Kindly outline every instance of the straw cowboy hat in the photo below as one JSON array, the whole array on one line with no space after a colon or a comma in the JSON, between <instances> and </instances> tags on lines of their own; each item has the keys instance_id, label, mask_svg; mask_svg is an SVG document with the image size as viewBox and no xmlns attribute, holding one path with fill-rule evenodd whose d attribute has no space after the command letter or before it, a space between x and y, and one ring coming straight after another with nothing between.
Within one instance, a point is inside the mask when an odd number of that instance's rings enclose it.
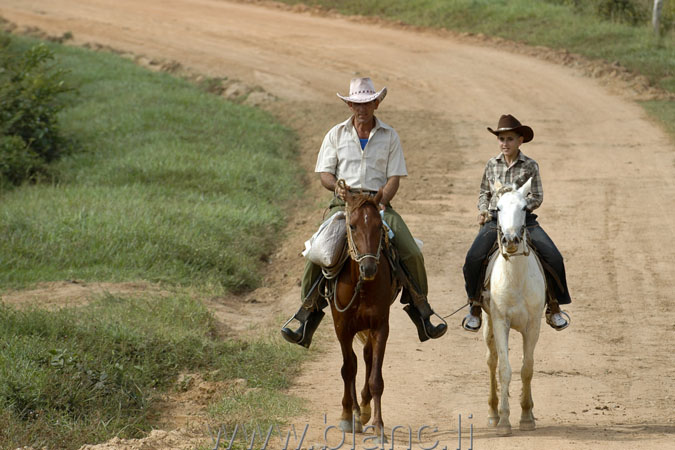
<instances>
[{"instance_id":1,"label":"straw cowboy hat","mask_svg":"<svg viewBox=\"0 0 675 450\"><path fill-rule=\"evenodd\" d=\"M500 132L512 131L520 134L523 138L524 143L531 141L533 138L534 134L533 130L529 126L523 125L516 118L511 115L502 115L499 120L497 127L494 131L491 127L487 127L488 131L497 136L498 136Z\"/></svg>"},{"instance_id":2,"label":"straw cowboy hat","mask_svg":"<svg viewBox=\"0 0 675 450\"><path fill-rule=\"evenodd\" d=\"M381 90L376 92L372 80L368 77L363 78L353 78L350 83L349 96L343 96L337 93L337 96L345 102L360 103L367 103L376 100L382 101L386 95L387 91L386 87L382 88Z\"/></svg>"}]
</instances>

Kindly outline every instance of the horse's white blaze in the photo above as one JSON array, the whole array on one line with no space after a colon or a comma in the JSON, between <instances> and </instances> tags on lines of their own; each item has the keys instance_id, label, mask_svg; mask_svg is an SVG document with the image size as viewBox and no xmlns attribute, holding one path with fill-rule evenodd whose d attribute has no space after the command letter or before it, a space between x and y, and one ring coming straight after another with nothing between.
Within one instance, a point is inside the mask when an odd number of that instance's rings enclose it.
<instances>
[{"instance_id":1,"label":"horse's white blaze","mask_svg":"<svg viewBox=\"0 0 675 450\"><path fill-rule=\"evenodd\" d=\"M535 346L539 336L541 321L545 304L545 280L539 264L534 253L525 251L527 245L521 232L525 224L525 197L530 191L531 179L519 189L505 192L498 201L500 233L507 238L520 237L517 247L521 250L513 256L506 258L499 252L491 274L490 281L488 314L485 318L484 337L488 348L487 359L490 373L489 424L498 426L498 434L505 435L512 433L509 419L510 411L508 398L511 369L508 357L508 337L511 327L523 335L523 362L521 370L522 387L521 404L521 429L534 429L533 405L530 384L533 372L533 355ZM501 387L499 403L497 396L497 368ZM516 253L507 245L504 249L511 253Z\"/></svg>"}]
</instances>

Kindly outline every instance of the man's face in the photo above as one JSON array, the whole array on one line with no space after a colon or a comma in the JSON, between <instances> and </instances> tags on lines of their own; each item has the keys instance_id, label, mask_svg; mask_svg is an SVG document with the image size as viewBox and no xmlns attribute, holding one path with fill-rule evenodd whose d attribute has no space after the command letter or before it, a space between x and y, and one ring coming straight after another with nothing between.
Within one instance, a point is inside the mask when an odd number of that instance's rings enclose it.
<instances>
[{"instance_id":1,"label":"man's face","mask_svg":"<svg viewBox=\"0 0 675 450\"><path fill-rule=\"evenodd\" d=\"M373 119L374 115L374 111L378 108L379 104L379 100L374 100L367 103L358 103L348 102L348 105L354 116L354 125L368 125L372 124Z\"/></svg>"},{"instance_id":2,"label":"man's face","mask_svg":"<svg viewBox=\"0 0 675 450\"><path fill-rule=\"evenodd\" d=\"M516 157L519 151L519 147L523 142L524 138L518 134L512 131L507 131L498 133L498 139L501 152L509 159L512 160Z\"/></svg>"}]
</instances>

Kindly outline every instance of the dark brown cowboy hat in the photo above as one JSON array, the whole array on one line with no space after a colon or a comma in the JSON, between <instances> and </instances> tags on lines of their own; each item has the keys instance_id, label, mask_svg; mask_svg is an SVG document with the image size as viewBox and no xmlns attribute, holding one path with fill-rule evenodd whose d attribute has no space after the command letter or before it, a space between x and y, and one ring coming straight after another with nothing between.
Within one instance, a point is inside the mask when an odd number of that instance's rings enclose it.
<instances>
[{"instance_id":1,"label":"dark brown cowboy hat","mask_svg":"<svg viewBox=\"0 0 675 450\"><path fill-rule=\"evenodd\" d=\"M500 132L512 131L520 134L523 138L523 143L529 142L533 139L534 135L533 129L528 126L522 124L516 118L511 115L502 115L499 120L497 127L494 131L491 127L487 127L488 131L497 136L498 136Z\"/></svg>"}]
</instances>

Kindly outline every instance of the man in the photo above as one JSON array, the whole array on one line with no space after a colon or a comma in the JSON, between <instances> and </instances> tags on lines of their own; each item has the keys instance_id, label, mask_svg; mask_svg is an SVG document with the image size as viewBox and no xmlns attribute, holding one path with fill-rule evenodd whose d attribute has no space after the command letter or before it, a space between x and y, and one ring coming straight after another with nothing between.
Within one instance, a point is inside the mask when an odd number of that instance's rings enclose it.
<instances>
[{"instance_id":1,"label":"man","mask_svg":"<svg viewBox=\"0 0 675 450\"><path fill-rule=\"evenodd\" d=\"M497 136L500 154L490 159L485 168L481 184L478 205L478 223L481 227L466 257L463 269L465 281L465 286L471 308L470 312L464 319L461 326L468 331L476 332L481 326L481 300L483 266L497 239L497 200L495 184L498 180L502 185L514 184L518 189L531 177L531 195L526 199L527 205L526 224L529 236L544 266L548 288L554 292L554 299L547 295L546 319L548 324L558 331L565 329L569 323L567 313L560 311L559 305L571 303L566 278L563 258L553 242L537 222L537 215L532 212L540 206L543 200L543 192L538 163L520 152L520 145L532 141L534 133L531 127L521 124L513 115L501 115L496 131L488 126L488 131Z\"/></svg>"},{"instance_id":2,"label":"man","mask_svg":"<svg viewBox=\"0 0 675 450\"><path fill-rule=\"evenodd\" d=\"M330 204L330 215L344 209L344 197L347 191L375 194L382 188L383 192L380 204L384 219L394 233L392 243L397 249L403 268L409 276L400 300L407 305L404 309L415 323L421 341L442 336L447 330L447 324L432 325L429 317L434 314L426 298L428 293L427 278L422 254L403 220L393 209L390 203L398 191L400 178L408 175L400 141L395 130L375 117L374 113L386 95L386 87L376 92L372 80L368 78L355 78L351 80L349 96L338 95L350 108L352 115L349 119L333 127L324 138L318 157L315 172L319 173L322 186L335 194ZM284 338L290 342L309 347L313 335L324 315L322 309L327 304L320 296L318 285L322 275L321 267L307 261L302 281L301 296L303 305L293 318L300 322L300 326L295 330L285 327L281 331ZM345 179L346 189L337 185L338 179Z\"/></svg>"}]
</instances>

